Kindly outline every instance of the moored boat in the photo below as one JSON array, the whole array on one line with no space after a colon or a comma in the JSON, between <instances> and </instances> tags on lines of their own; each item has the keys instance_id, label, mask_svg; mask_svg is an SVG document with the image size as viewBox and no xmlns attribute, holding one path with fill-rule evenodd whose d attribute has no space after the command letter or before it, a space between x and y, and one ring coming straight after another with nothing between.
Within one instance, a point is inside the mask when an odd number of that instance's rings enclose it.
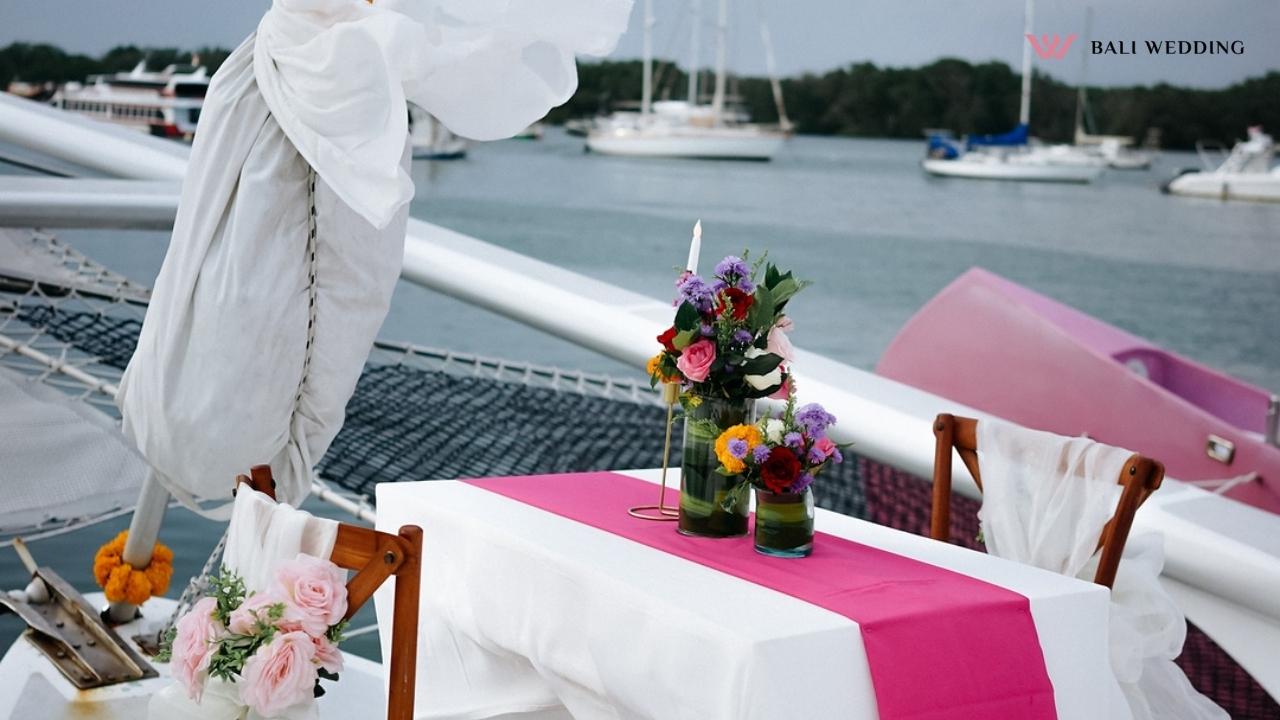
<instances>
[{"instance_id":1,"label":"moored boat","mask_svg":"<svg viewBox=\"0 0 1280 720\"><path fill-rule=\"evenodd\" d=\"M940 292L901 329L877 364L877 373L1025 425L1067 435L1082 435L1160 457L1173 477L1221 488L1226 496L1280 514L1280 447L1276 446L1278 400L1268 392L1200 364L984 270L975 267Z\"/></svg>"},{"instance_id":2,"label":"moored boat","mask_svg":"<svg viewBox=\"0 0 1280 720\"><path fill-rule=\"evenodd\" d=\"M1170 194L1217 199L1280 202L1280 166L1271 167L1277 148L1273 138L1259 126L1248 128L1249 139L1236 144L1230 153L1216 168L1212 167L1203 144L1198 146L1204 169L1185 171L1165 184L1164 190Z\"/></svg>"}]
</instances>

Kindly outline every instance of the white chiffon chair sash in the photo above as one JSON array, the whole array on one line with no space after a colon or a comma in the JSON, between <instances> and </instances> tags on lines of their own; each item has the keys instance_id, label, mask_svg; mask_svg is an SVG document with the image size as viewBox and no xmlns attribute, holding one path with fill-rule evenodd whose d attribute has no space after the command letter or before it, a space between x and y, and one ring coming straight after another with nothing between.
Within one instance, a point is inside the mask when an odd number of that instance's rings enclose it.
<instances>
[{"instance_id":1,"label":"white chiffon chair sash","mask_svg":"<svg viewBox=\"0 0 1280 720\"><path fill-rule=\"evenodd\" d=\"M300 553L326 559L331 556L336 540L338 521L317 517L283 503L278 503L242 484L237 492L223 557L223 566L239 574L244 580L248 591L262 591L272 582L276 566L282 561L294 558Z\"/></svg>"},{"instance_id":2,"label":"white chiffon chair sash","mask_svg":"<svg viewBox=\"0 0 1280 720\"><path fill-rule=\"evenodd\" d=\"M976 423L979 466L983 482L983 504L979 514L984 540L991 554L1089 581L1094 578L1100 554L1095 551L1101 532L1114 513L1123 488L1116 482L1131 452L1082 438L1069 438L985 419ZM1221 720L1229 718L1224 711L1194 689L1173 661L1181 652L1186 633L1185 618L1159 582L1164 560L1162 536L1150 532L1128 538L1112 593L1110 619L1110 662L1118 686L1109 689L1114 696L1110 718L1142 720Z\"/></svg>"}]
</instances>

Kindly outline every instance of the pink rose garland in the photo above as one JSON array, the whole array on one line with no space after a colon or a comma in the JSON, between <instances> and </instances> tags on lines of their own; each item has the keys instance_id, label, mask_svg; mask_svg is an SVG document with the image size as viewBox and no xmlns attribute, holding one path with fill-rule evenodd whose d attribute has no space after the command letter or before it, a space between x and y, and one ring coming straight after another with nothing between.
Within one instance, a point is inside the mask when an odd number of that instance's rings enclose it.
<instances>
[{"instance_id":1,"label":"pink rose garland","mask_svg":"<svg viewBox=\"0 0 1280 720\"><path fill-rule=\"evenodd\" d=\"M312 638L303 631L278 633L269 643L259 649L246 660L238 687L241 701L265 717L274 717L291 706L312 699L316 678L316 670L313 661L316 655L316 646Z\"/></svg>"},{"instance_id":2,"label":"pink rose garland","mask_svg":"<svg viewBox=\"0 0 1280 720\"><path fill-rule=\"evenodd\" d=\"M216 641L227 634L226 630L214 615L217 604L213 597L205 597L195 603L189 612L179 619L175 626L176 632L172 646L172 674L183 686L192 700L200 702L208 676L207 671Z\"/></svg>"}]
</instances>

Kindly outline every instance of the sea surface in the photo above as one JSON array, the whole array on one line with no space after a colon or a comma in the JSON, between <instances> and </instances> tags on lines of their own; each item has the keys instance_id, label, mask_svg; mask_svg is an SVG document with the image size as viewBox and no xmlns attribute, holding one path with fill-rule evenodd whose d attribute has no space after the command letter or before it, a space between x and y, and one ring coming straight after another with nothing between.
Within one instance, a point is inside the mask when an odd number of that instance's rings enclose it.
<instances>
[{"instance_id":1,"label":"sea surface","mask_svg":"<svg viewBox=\"0 0 1280 720\"><path fill-rule=\"evenodd\" d=\"M924 142L798 137L771 163L623 159L584 154L582 141L552 128L542 141L504 141L473 146L466 160L414 163L414 216L653 297L669 298L677 269L683 266L694 220L704 223L703 269L724 255L768 251L772 260L815 284L792 302L796 345L869 370L902 324L927 300L971 266L985 268L1139 335L1252 383L1280 391L1280 204L1223 203L1162 195L1158 187L1180 168L1199 165L1193 153L1165 153L1148 172L1109 171L1094 185L1026 184L929 178L918 168ZM555 338L401 281L382 337L495 357L638 378L638 371ZM69 231L59 235L112 268L149 284L159 269L168 236L161 232ZM81 588L91 588L92 549L128 524L122 519L31 545L35 555ZM178 551L178 577L196 572L220 533L219 526L174 509L161 537ZM26 580L11 551L0 548L0 588L20 587ZM377 657L375 637L351 640L350 650ZM20 629L11 617L0 617L0 647Z\"/></svg>"}]
</instances>

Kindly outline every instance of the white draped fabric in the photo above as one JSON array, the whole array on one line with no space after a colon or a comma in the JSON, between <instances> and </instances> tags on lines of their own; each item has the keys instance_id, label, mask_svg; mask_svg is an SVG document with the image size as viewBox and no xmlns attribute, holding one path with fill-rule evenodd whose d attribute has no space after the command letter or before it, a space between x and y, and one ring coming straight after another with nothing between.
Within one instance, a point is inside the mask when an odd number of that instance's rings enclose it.
<instances>
[{"instance_id":1,"label":"white draped fabric","mask_svg":"<svg viewBox=\"0 0 1280 720\"><path fill-rule=\"evenodd\" d=\"M407 97L460 134L484 139L510 135L569 97L576 86L575 53L607 53L625 26L631 0L377 0L275 0L256 33L237 49L217 73L206 97L170 244L134 354L118 393L124 429L169 490L185 501L225 497L232 477L255 464L271 464L281 500L297 504L309 491L313 467L341 428L345 408L386 312L402 260L405 227L413 186L408 175Z\"/></svg>"},{"instance_id":2,"label":"white draped fabric","mask_svg":"<svg viewBox=\"0 0 1280 720\"><path fill-rule=\"evenodd\" d=\"M991 554L1078 578L1092 581L1098 562L1096 547L1103 528L1113 515L1123 488L1116 482L1131 452L1082 438L1068 438L988 419L977 423L979 466L983 481L983 503L979 516L984 540ZM1110 717L1114 719L1155 720L1202 720L1227 718L1227 713L1196 691L1173 661L1182 650L1186 630L1184 617L1158 581L1164 560L1162 538L1154 533L1129 537L1111 596L1110 631L1110 657L1116 685L1108 689L1112 696Z\"/></svg>"},{"instance_id":3,"label":"white draped fabric","mask_svg":"<svg viewBox=\"0 0 1280 720\"><path fill-rule=\"evenodd\" d=\"M336 540L338 525L336 521L316 517L285 504L277 504L264 495L242 485L237 493L229 526L222 565L243 577L248 591L257 592L266 589L273 580L276 567L283 561L294 558L300 553L322 558L330 558ZM290 708L284 715L268 719L241 704L235 684L210 677L200 703L193 702L179 684L171 683L151 697L148 712L149 720L169 720L173 718L190 718L194 720L308 720L319 716L315 702L303 703Z\"/></svg>"}]
</instances>

